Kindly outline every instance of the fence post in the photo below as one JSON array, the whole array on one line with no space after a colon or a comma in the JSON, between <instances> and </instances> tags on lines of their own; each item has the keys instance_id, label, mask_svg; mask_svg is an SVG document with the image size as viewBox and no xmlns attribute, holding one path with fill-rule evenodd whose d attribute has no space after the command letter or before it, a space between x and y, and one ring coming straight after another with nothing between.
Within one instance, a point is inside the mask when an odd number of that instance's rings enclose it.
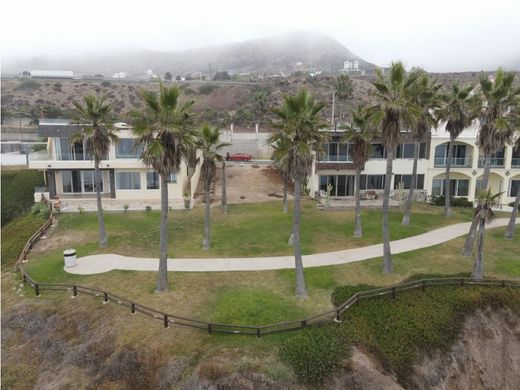
<instances>
[{"instance_id":1,"label":"fence post","mask_svg":"<svg viewBox=\"0 0 520 390\"><path fill-rule=\"evenodd\" d=\"M22 280L25 285L27 282L26 278L26 274L24 273L22 273Z\"/></svg>"},{"instance_id":2,"label":"fence post","mask_svg":"<svg viewBox=\"0 0 520 390\"><path fill-rule=\"evenodd\" d=\"M211 334L212 334L212 324L210 323L208 323L208 333Z\"/></svg>"},{"instance_id":3,"label":"fence post","mask_svg":"<svg viewBox=\"0 0 520 390\"><path fill-rule=\"evenodd\" d=\"M136 313L136 308L134 303L131 303L131 313L134 314Z\"/></svg>"},{"instance_id":4,"label":"fence post","mask_svg":"<svg viewBox=\"0 0 520 390\"><path fill-rule=\"evenodd\" d=\"M422 291L425 291L426 283L426 282L424 279L422 282Z\"/></svg>"},{"instance_id":5,"label":"fence post","mask_svg":"<svg viewBox=\"0 0 520 390\"><path fill-rule=\"evenodd\" d=\"M105 304L109 302L108 296L107 292L104 292L104 299L103 304Z\"/></svg>"},{"instance_id":6,"label":"fence post","mask_svg":"<svg viewBox=\"0 0 520 390\"><path fill-rule=\"evenodd\" d=\"M39 287L39 286L36 282L34 285L35 290L35 294L36 296L40 296Z\"/></svg>"},{"instance_id":7,"label":"fence post","mask_svg":"<svg viewBox=\"0 0 520 390\"><path fill-rule=\"evenodd\" d=\"M257 328L256 331L256 337L259 338L261 334L260 332L260 328Z\"/></svg>"},{"instance_id":8,"label":"fence post","mask_svg":"<svg viewBox=\"0 0 520 390\"><path fill-rule=\"evenodd\" d=\"M340 322L341 321L340 318L340 309L337 309L336 312L336 322Z\"/></svg>"},{"instance_id":9,"label":"fence post","mask_svg":"<svg viewBox=\"0 0 520 390\"><path fill-rule=\"evenodd\" d=\"M73 288L73 297L77 297L78 293L77 292L77 286L74 285Z\"/></svg>"},{"instance_id":10,"label":"fence post","mask_svg":"<svg viewBox=\"0 0 520 390\"><path fill-rule=\"evenodd\" d=\"M302 321L301 322L301 326L302 328L307 326L307 322L308 321L304 320Z\"/></svg>"},{"instance_id":11,"label":"fence post","mask_svg":"<svg viewBox=\"0 0 520 390\"><path fill-rule=\"evenodd\" d=\"M501 285L503 287L505 287L505 280L502 280Z\"/></svg>"},{"instance_id":12,"label":"fence post","mask_svg":"<svg viewBox=\"0 0 520 390\"><path fill-rule=\"evenodd\" d=\"M169 326L168 316L167 314L163 314L164 328L168 328Z\"/></svg>"},{"instance_id":13,"label":"fence post","mask_svg":"<svg viewBox=\"0 0 520 390\"><path fill-rule=\"evenodd\" d=\"M461 277L460 282L460 286L463 287L464 285L464 281Z\"/></svg>"},{"instance_id":14,"label":"fence post","mask_svg":"<svg viewBox=\"0 0 520 390\"><path fill-rule=\"evenodd\" d=\"M396 292L395 287L392 287L392 298L394 298L395 300Z\"/></svg>"}]
</instances>

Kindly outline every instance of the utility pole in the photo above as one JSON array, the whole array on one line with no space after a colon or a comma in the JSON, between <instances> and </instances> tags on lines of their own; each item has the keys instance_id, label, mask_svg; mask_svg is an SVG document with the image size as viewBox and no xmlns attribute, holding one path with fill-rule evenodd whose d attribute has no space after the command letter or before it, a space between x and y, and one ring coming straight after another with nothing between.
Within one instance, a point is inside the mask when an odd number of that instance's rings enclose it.
<instances>
[{"instance_id":1,"label":"utility pole","mask_svg":"<svg viewBox=\"0 0 520 390\"><path fill-rule=\"evenodd\" d=\"M213 80L212 79L211 70L211 63L208 64L209 68L209 81Z\"/></svg>"},{"instance_id":2,"label":"utility pole","mask_svg":"<svg viewBox=\"0 0 520 390\"><path fill-rule=\"evenodd\" d=\"M331 122L334 129L335 131L335 120L334 122L335 116L335 92L333 89L332 94L332 109Z\"/></svg>"}]
</instances>

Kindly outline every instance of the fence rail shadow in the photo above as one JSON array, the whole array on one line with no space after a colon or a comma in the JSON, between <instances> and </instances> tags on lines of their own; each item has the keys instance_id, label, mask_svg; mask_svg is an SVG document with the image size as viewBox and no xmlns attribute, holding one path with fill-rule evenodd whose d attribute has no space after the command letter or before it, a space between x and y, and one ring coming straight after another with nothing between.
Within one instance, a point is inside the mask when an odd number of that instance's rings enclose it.
<instances>
[{"instance_id":1,"label":"fence rail shadow","mask_svg":"<svg viewBox=\"0 0 520 390\"><path fill-rule=\"evenodd\" d=\"M27 256L34 245L54 222L54 217L51 212L49 218L29 239L25 245L16 263L16 269L20 272L23 283L33 288L36 296L40 296L41 291L66 291L71 293L73 298L83 294L102 298L103 304L114 302L129 309L132 314L141 313L162 322L164 327L168 328L170 324L201 329L209 333L236 334L252 335L258 337L266 335L303 329L306 327L332 321L341 322L341 315L360 300L391 294L395 298L398 292L414 289L420 289L424 291L428 286L453 285L462 287L471 285L486 286L520 287L520 282L511 280L485 279L478 280L470 278L458 278L454 277L421 279L355 293L343 303L333 309L299 320L295 320L265 325L243 325L201 321L159 311L107 291L75 284L63 284L37 283L25 270L23 265L27 260Z\"/></svg>"}]
</instances>

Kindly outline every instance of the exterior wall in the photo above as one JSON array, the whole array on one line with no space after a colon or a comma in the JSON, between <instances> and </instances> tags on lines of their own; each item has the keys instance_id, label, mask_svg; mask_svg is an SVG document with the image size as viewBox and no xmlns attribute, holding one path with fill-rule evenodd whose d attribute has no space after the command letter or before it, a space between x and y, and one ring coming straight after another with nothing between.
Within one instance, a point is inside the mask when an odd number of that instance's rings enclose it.
<instances>
[{"instance_id":1,"label":"exterior wall","mask_svg":"<svg viewBox=\"0 0 520 390\"><path fill-rule=\"evenodd\" d=\"M109 170L114 170L114 182L118 172L139 172L140 176L141 189L137 190L131 190L115 189L115 198L122 200L160 200L160 189L147 189L146 173L154 170L144 166L140 160L136 158L116 158L116 146L113 145L108 154L108 159L100 161L100 168L102 169L103 191L105 197L110 196L111 186L117 183L111 183L111 176ZM95 197L95 193L63 193L63 189L62 170L94 170L94 162L89 160L57 160L54 138L49 136L48 145L48 155L47 159L38 161L30 161L30 168L44 171L51 170L55 172L55 180L56 194L61 198ZM190 178L187 167L185 162L182 162L180 169L176 174L176 183L168 183L168 189L169 199L182 202L183 196L190 186ZM132 133L131 129L127 127L118 129L118 136L121 138L135 138ZM199 163L195 169L194 176L199 177L201 164Z\"/></svg>"}]
</instances>

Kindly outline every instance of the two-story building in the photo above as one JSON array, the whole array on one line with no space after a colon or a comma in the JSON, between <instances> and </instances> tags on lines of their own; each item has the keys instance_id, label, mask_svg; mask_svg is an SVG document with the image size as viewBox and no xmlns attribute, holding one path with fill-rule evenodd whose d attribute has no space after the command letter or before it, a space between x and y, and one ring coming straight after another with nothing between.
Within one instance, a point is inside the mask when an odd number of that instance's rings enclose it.
<instances>
[{"instance_id":1,"label":"two-story building","mask_svg":"<svg viewBox=\"0 0 520 390\"><path fill-rule=\"evenodd\" d=\"M311 195L325 194L329 185L331 185L330 197L348 197L354 195L355 169L350 151L350 145L342 140L345 131L329 131L330 140L325 146L325 152L316 158L311 176L308 183ZM476 144L477 128L467 128L457 139L452 150L451 157L450 190L453 197L465 197L472 202L478 192L480 179L483 173L483 158ZM432 195L445 195L445 174L447 159L447 147L449 143L449 135L443 125L430 133L420 145L417 173L416 199L420 200ZM500 203L507 204L513 201L520 184L520 152L509 145L491 157L491 170L489 185L494 193L502 192ZM362 171L360 187L362 195L369 191L381 195L384 189L386 166L386 152L381 140L374 138L370 157ZM414 142L410 133L401 133L401 142L397 148L393 168L391 187L393 191L399 188L406 190L410 189L414 155Z\"/></svg>"},{"instance_id":2,"label":"two-story building","mask_svg":"<svg viewBox=\"0 0 520 390\"><path fill-rule=\"evenodd\" d=\"M30 160L29 168L41 170L44 174L47 187L43 195L51 199L58 197L63 200L82 200L87 201L95 198L94 182L94 162L86 147L86 141L71 142L71 137L80 132L80 125L72 124L69 120L55 119L40 120L38 128L39 137L48 137L47 155L36 160ZM103 198L130 202L134 200L159 203L160 199L160 179L158 173L151 168L144 165L140 159L140 151L135 144L135 137L130 126L124 123L116 123L115 125L119 141L111 146L109 153L100 163L102 178L101 192ZM172 173L168 185L168 192L170 205L175 208L183 208L185 193L192 199L200 176L200 162L194 167L190 167L183 161L178 172ZM35 194L35 200L41 199L41 194Z\"/></svg>"}]
</instances>

